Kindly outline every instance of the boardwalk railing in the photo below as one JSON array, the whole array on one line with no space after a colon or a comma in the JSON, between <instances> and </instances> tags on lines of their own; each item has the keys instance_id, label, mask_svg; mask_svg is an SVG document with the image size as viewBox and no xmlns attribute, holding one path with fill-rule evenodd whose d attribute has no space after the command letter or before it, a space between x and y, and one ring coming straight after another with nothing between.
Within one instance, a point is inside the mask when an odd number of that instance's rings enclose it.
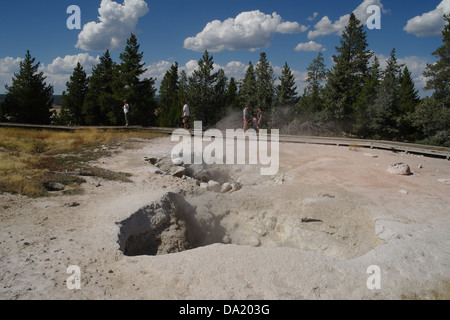
<instances>
[{"instance_id":1,"label":"boardwalk railing","mask_svg":"<svg viewBox=\"0 0 450 320\"><path fill-rule=\"evenodd\" d=\"M408 143L390 141L374 140L333 137L302 136L288 135L280 135L280 142L289 143L296 143L338 146L359 147L364 148L388 150L395 152L404 152L431 157L441 158L450 160L450 148ZM75 126L39 125L8 123L0 123L0 127L19 128L24 128L48 130L80 130L89 129L112 130L118 130L149 131L166 134L172 134L175 128L147 127L134 126L130 127L117 127L105 126L93 127Z\"/></svg>"}]
</instances>

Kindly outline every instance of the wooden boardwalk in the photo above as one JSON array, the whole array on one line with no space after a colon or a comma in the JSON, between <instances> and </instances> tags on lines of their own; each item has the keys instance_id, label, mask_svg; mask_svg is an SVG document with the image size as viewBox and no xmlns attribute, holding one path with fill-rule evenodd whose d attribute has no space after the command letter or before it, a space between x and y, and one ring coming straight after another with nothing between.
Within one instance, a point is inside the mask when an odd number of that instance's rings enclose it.
<instances>
[{"instance_id":1,"label":"wooden boardwalk","mask_svg":"<svg viewBox=\"0 0 450 320\"><path fill-rule=\"evenodd\" d=\"M425 145L388 141L330 137L301 136L287 135L280 135L280 142L287 143L296 143L322 145L356 147L363 148L389 150L395 152L404 152L431 157L441 158L450 160L450 148L440 147ZM149 131L171 135L176 128L144 127L137 126L123 127L85 127L81 126L73 127L66 126L46 125L14 124L16 123L0 123L0 127L37 129L48 130L66 130L73 131L78 130L95 129L104 130ZM193 134L192 129L190 134Z\"/></svg>"}]
</instances>

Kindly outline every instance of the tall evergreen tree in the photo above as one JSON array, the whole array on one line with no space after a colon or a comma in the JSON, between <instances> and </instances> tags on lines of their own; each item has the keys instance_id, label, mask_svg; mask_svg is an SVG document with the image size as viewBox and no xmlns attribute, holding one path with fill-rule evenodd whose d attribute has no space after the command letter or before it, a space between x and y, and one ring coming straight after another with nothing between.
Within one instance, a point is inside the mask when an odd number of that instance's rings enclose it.
<instances>
[{"instance_id":1,"label":"tall evergreen tree","mask_svg":"<svg viewBox=\"0 0 450 320\"><path fill-rule=\"evenodd\" d=\"M265 52L262 52L258 63L255 68L256 80L256 93L258 105L266 109L271 108L273 103L275 94L274 77L274 72L272 67L267 59Z\"/></svg>"},{"instance_id":2,"label":"tall evergreen tree","mask_svg":"<svg viewBox=\"0 0 450 320\"><path fill-rule=\"evenodd\" d=\"M143 58L143 53L139 51L140 46L137 42L137 37L132 33L130 37L127 41L127 45L124 50L120 55L121 62L119 66L121 80L125 85L128 90L128 94L132 95L132 86L136 86L140 81L140 77L144 74L147 69L144 69L145 64L141 62Z\"/></svg>"},{"instance_id":3,"label":"tall evergreen tree","mask_svg":"<svg viewBox=\"0 0 450 320\"><path fill-rule=\"evenodd\" d=\"M419 104L420 100L418 96L418 92L415 88L415 85L411 73L406 66L400 76L399 99L399 114L398 118L399 134L399 139L404 140L415 140L418 136L412 122L412 117L418 104Z\"/></svg>"},{"instance_id":4,"label":"tall evergreen tree","mask_svg":"<svg viewBox=\"0 0 450 320\"><path fill-rule=\"evenodd\" d=\"M414 125L421 134L422 141L430 144L450 147L450 54L450 13L444 16L446 23L443 32L443 45L433 52L433 56L439 59L435 64L429 64L424 74L427 79L427 84L425 89L434 91L431 98L426 98L417 106L416 111L413 117L413 121Z\"/></svg>"},{"instance_id":5,"label":"tall evergreen tree","mask_svg":"<svg viewBox=\"0 0 450 320\"><path fill-rule=\"evenodd\" d=\"M182 70L180 75L179 86L178 94L180 103L181 102L187 102L188 100L188 92L189 82L187 74L185 70Z\"/></svg>"},{"instance_id":6,"label":"tall evergreen tree","mask_svg":"<svg viewBox=\"0 0 450 320\"><path fill-rule=\"evenodd\" d=\"M90 78L88 87L88 91L85 98L85 102L83 108L83 112L85 119L85 123L88 125L118 125L124 123L121 99L116 97L117 91L121 90L118 80L118 69L116 63L114 63L110 55L109 50L108 49L100 59L100 63L93 68L92 76Z\"/></svg>"},{"instance_id":7,"label":"tall evergreen tree","mask_svg":"<svg viewBox=\"0 0 450 320\"><path fill-rule=\"evenodd\" d=\"M217 105L217 101L215 93L218 77L218 72L213 72L214 70L213 57L209 55L208 51L205 51L204 55L198 62L198 68L194 71L192 76L189 79L188 96L189 103L192 108L191 112L195 120L202 121L204 126L210 126L215 124L218 120L218 111L221 106Z\"/></svg>"},{"instance_id":8,"label":"tall evergreen tree","mask_svg":"<svg viewBox=\"0 0 450 320\"><path fill-rule=\"evenodd\" d=\"M66 83L67 91L63 92L61 112L60 118L62 123L66 124L79 125L84 124L83 107L88 87L88 80L87 75L81 64L78 62L70 78L70 81Z\"/></svg>"},{"instance_id":9,"label":"tall evergreen tree","mask_svg":"<svg viewBox=\"0 0 450 320\"><path fill-rule=\"evenodd\" d=\"M377 97L373 106L371 114L373 114L372 127L377 136L386 139L393 139L399 136L398 118L400 114L399 107L399 96L401 71L402 65L398 64L396 56L396 51L394 48L391 52L390 57L387 61L387 65L385 70L383 73L383 79L377 93Z\"/></svg>"},{"instance_id":10,"label":"tall evergreen tree","mask_svg":"<svg viewBox=\"0 0 450 320\"><path fill-rule=\"evenodd\" d=\"M0 101L0 121L5 121L4 112L3 101Z\"/></svg>"},{"instance_id":11,"label":"tall evergreen tree","mask_svg":"<svg viewBox=\"0 0 450 320\"><path fill-rule=\"evenodd\" d=\"M340 42L340 47L335 48L338 54L333 56L335 64L328 76L328 82L325 90L325 94L327 114L330 120L341 124L341 129L350 132L355 115L355 106L364 83L368 68L369 61L373 53L367 49L368 46L364 27L360 20L352 13L350 17L349 22L342 35Z\"/></svg>"},{"instance_id":12,"label":"tall evergreen tree","mask_svg":"<svg viewBox=\"0 0 450 320\"><path fill-rule=\"evenodd\" d=\"M408 114L413 113L416 107L420 100L418 95L418 91L415 89L415 85L413 80L412 75L408 68L406 66L400 76L399 99L399 114Z\"/></svg>"},{"instance_id":13,"label":"tall evergreen tree","mask_svg":"<svg viewBox=\"0 0 450 320\"><path fill-rule=\"evenodd\" d=\"M51 109L53 102L53 87L46 84L43 72L39 72L40 63L35 63L35 58L31 56L30 51L27 51L25 58L20 64L20 69L19 73L14 73L11 86L5 85L7 95L3 104L2 111L11 121L15 122L35 124L46 124L50 123Z\"/></svg>"},{"instance_id":14,"label":"tall evergreen tree","mask_svg":"<svg viewBox=\"0 0 450 320\"><path fill-rule=\"evenodd\" d=\"M286 62L283 68L281 77L279 78L280 82L276 89L276 101L278 105L283 106L290 106L295 104L297 99L297 88L295 85L295 79L293 74L291 70Z\"/></svg>"},{"instance_id":15,"label":"tall evergreen tree","mask_svg":"<svg viewBox=\"0 0 450 320\"><path fill-rule=\"evenodd\" d=\"M368 72L364 80L364 85L362 89L361 93L358 98L355 109L355 120L353 132L357 135L361 137L370 137L373 133L370 129L372 123L373 117L369 113L370 108L374 106L377 95L380 88L382 73L378 57L375 56L373 63Z\"/></svg>"},{"instance_id":16,"label":"tall evergreen tree","mask_svg":"<svg viewBox=\"0 0 450 320\"><path fill-rule=\"evenodd\" d=\"M121 89L116 94L117 100L126 100L130 105L130 122L134 124L143 125L149 125L155 122L155 118L154 114L156 107L156 102L155 97L156 89L154 88L155 80L152 78L141 79L146 70L142 61L143 57L143 53L139 52L140 46L135 35L131 34L130 38L127 41L127 45L124 51L120 56L121 62L119 66Z\"/></svg>"},{"instance_id":17,"label":"tall evergreen tree","mask_svg":"<svg viewBox=\"0 0 450 320\"><path fill-rule=\"evenodd\" d=\"M229 107L237 108L239 104L238 99L238 85L234 77L231 77L229 82L228 85L226 95L226 106Z\"/></svg>"},{"instance_id":18,"label":"tall evergreen tree","mask_svg":"<svg viewBox=\"0 0 450 320\"><path fill-rule=\"evenodd\" d=\"M166 73L161 83L160 89L159 100L159 122L160 126L165 127L177 127L179 124L181 115L181 111L179 93L178 65L178 63L174 63L171 67Z\"/></svg>"},{"instance_id":19,"label":"tall evergreen tree","mask_svg":"<svg viewBox=\"0 0 450 320\"><path fill-rule=\"evenodd\" d=\"M308 85L305 89L301 100L299 104L301 112L309 114L312 113L317 113L321 112L324 108L323 93L324 81L326 80L327 72L326 67L324 61L323 55L320 51L318 55L307 68L308 73L306 81Z\"/></svg>"},{"instance_id":20,"label":"tall evergreen tree","mask_svg":"<svg viewBox=\"0 0 450 320\"><path fill-rule=\"evenodd\" d=\"M215 122L217 122L225 115L227 104L227 90L228 80L223 69L218 70L217 79L214 89L214 93L215 97L214 98L216 106L216 113L217 111Z\"/></svg>"},{"instance_id":21,"label":"tall evergreen tree","mask_svg":"<svg viewBox=\"0 0 450 320\"><path fill-rule=\"evenodd\" d=\"M450 13L444 16L446 23L442 34L443 36L443 45L436 50L432 55L438 59L437 63L427 65L427 69L424 73L424 75L427 79L426 90L434 90L432 98L442 103L447 106L450 106Z\"/></svg>"},{"instance_id":22,"label":"tall evergreen tree","mask_svg":"<svg viewBox=\"0 0 450 320\"><path fill-rule=\"evenodd\" d=\"M413 117L413 126L417 129L419 136L418 142L423 143L440 146L450 147L450 107L432 98L425 97L417 107Z\"/></svg>"},{"instance_id":23,"label":"tall evergreen tree","mask_svg":"<svg viewBox=\"0 0 450 320\"><path fill-rule=\"evenodd\" d=\"M243 80L242 80L240 84L239 97L242 107L248 105L254 109L258 106L258 101L256 87L256 76L254 67L251 61L249 64L246 70L245 76Z\"/></svg>"}]
</instances>

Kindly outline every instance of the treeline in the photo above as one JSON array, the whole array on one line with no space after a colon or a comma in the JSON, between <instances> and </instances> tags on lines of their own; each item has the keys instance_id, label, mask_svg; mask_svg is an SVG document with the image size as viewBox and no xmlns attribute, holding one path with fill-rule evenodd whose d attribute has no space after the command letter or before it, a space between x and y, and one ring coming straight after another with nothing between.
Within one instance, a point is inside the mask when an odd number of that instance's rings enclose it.
<instances>
[{"instance_id":1,"label":"treeline","mask_svg":"<svg viewBox=\"0 0 450 320\"><path fill-rule=\"evenodd\" d=\"M431 97L420 100L409 69L397 61L395 48L391 53L384 70L381 70L379 59L368 48L366 34L360 21L352 13L348 25L342 35L340 46L336 48L337 54L333 56L334 64L331 70L327 70L321 52L308 68L307 86L299 104L301 114L313 122L325 124L328 128L365 138L420 142L429 144L450 146L450 15L445 16L447 23L443 31L443 45L432 54L439 60L434 64L428 65L424 75L428 81L425 89L435 91Z\"/></svg>"},{"instance_id":2,"label":"treeline","mask_svg":"<svg viewBox=\"0 0 450 320\"><path fill-rule=\"evenodd\" d=\"M417 142L450 147L450 15L444 16L447 22L443 32L443 45L432 53L438 62L428 65L424 75L428 80L425 90L433 90L432 96L420 100L409 69L398 62L394 48L382 71L380 62L368 47L366 33L361 22L352 14L333 57L334 65L329 71L320 52L308 68L307 87L299 96L292 71L286 62L277 86L274 72L264 52L256 64L249 62L244 79L227 78L223 70L215 70L212 56L206 51L198 63L198 67L190 77L174 63L162 79L157 100L156 96L155 79L142 78L146 71L136 37L132 34L118 64L112 60L109 51L105 52L89 78L81 65L77 65L67 85L67 90L63 93L61 114L57 115L49 113L52 105L53 88L45 83L45 78L28 51L21 64L19 73L14 75L11 86L6 86L7 95L0 107L0 120L5 121L44 124L54 122L70 125L124 125L122 101L127 100L131 108L129 118L131 124L146 126L179 127L181 114L181 101L190 104L193 119L203 121L204 127L212 126L221 120L230 107L240 110L248 104L254 113L259 105L263 107L267 126L281 128L292 122L317 124L331 132L365 138L384 139ZM286 116L285 122L279 120Z\"/></svg>"},{"instance_id":3,"label":"treeline","mask_svg":"<svg viewBox=\"0 0 450 320\"><path fill-rule=\"evenodd\" d=\"M139 52L136 35L131 35L127 42L124 52L120 54L120 63L114 62L108 50L103 54L98 65L93 68L92 74L89 78L82 65L78 63L66 85L67 89L62 95L62 105L60 115L51 112L53 101L53 87L45 83L45 78L39 70L39 63L35 63L35 58L27 51L25 58L20 64L20 72L14 75L11 86L6 86L7 95L0 108L0 116L3 121L36 124L45 124L54 123L72 125L104 125L108 126L123 125L124 121L122 106L124 100L128 100L132 107L129 117L133 124L145 126L155 124L156 98L155 79L141 78L146 70L142 62L143 54Z\"/></svg>"}]
</instances>

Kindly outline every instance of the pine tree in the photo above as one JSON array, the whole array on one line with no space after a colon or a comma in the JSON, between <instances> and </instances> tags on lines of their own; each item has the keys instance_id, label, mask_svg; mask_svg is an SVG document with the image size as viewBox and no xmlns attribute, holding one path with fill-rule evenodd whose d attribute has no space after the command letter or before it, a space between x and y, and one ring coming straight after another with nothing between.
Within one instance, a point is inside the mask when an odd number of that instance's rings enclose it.
<instances>
[{"instance_id":1,"label":"pine tree","mask_svg":"<svg viewBox=\"0 0 450 320\"><path fill-rule=\"evenodd\" d=\"M214 89L214 98L216 106L216 109L215 122L218 122L225 115L227 103L227 90L228 80L223 69L218 70L217 79Z\"/></svg>"},{"instance_id":2,"label":"pine tree","mask_svg":"<svg viewBox=\"0 0 450 320\"><path fill-rule=\"evenodd\" d=\"M301 112L308 114L315 113L316 115L321 112L324 108L323 93L323 84L326 79L327 73L326 67L324 63L324 59L321 51L316 58L312 62L307 69L308 72L306 82L308 82L308 86L305 88L304 93L301 100L299 104Z\"/></svg>"},{"instance_id":3,"label":"pine tree","mask_svg":"<svg viewBox=\"0 0 450 320\"><path fill-rule=\"evenodd\" d=\"M361 93L358 98L355 109L355 122L353 132L360 137L369 137L373 135L373 133L370 129L373 118L369 113L370 108L373 108L379 89L381 83L382 73L378 57L375 56L373 63L368 72L364 81L364 85L362 89Z\"/></svg>"},{"instance_id":4,"label":"pine tree","mask_svg":"<svg viewBox=\"0 0 450 320\"><path fill-rule=\"evenodd\" d=\"M179 98L179 101L182 101L187 102L188 100L188 90L189 82L187 74L185 70L182 70L181 73L180 77L178 94Z\"/></svg>"},{"instance_id":5,"label":"pine tree","mask_svg":"<svg viewBox=\"0 0 450 320\"><path fill-rule=\"evenodd\" d=\"M399 134L399 139L404 140L415 140L417 137L416 130L412 123L412 116L414 113L416 108L420 101L412 76L408 68L406 66L400 76L399 99L399 114L398 118Z\"/></svg>"},{"instance_id":6,"label":"pine tree","mask_svg":"<svg viewBox=\"0 0 450 320\"><path fill-rule=\"evenodd\" d=\"M156 107L156 102L155 97L156 89L154 88L155 80L152 78L141 79L147 69L144 68L143 57L143 52L139 53L140 46L135 35L131 34L130 38L127 41L127 45L123 53L119 54L121 62L119 66L121 89L116 92L117 100L126 100L130 105L130 122L134 124L147 126L155 122L155 118L154 114Z\"/></svg>"},{"instance_id":7,"label":"pine tree","mask_svg":"<svg viewBox=\"0 0 450 320\"><path fill-rule=\"evenodd\" d=\"M248 104L251 108L255 109L258 105L258 101L256 89L256 76L254 66L250 61L245 74L245 78L241 81L239 93L239 100L242 107Z\"/></svg>"},{"instance_id":8,"label":"pine tree","mask_svg":"<svg viewBox=\"0 0 450 320\"><path fill-rule=\"evenodd\" d=\"M274 71L266 57L266 53L262 52L260 55L260 59L258 63L255 68L256 80L256 93L258 106L260 106L266 109L270 109L272 106L275 94L274 79Z\"/></svg>"},{"instance_id":9,"label":"pine tree","mask_svg":"<svg viewBox=\"0 0 450 320\"><path fill-rule=\"evenodd\" d=\"M284 66L282 71L282 75L279 79L281 84L276 88L276 101L279 106L290 106L295 104L297 99L297 88L295 85L295 79L291 70L286 62Z\"/></svg>"},{"instance_id":10,"label":"pine tree","mask_svg":"<svg viewBox=\"0 0 450 320\"><path fill-rule=\"evenodd\" d=\"M434 91L431 98L425 98L416 108L413 118L413 124L421 134L422 142L435 145L450 147L450 54L450 13L444 16L446 23L443 32L443 45L432 54L439 59L435 64L429 64L424 74L427 79L427 84L425 89Z\"/></svg>"},{"instance_id":11,"label":"pine tree","mask_svg":"<svg viewBox=\"0 0 450 320\"><path fill-rule=\"evenodd\" d=\"M373 106L371 105L373 118L372 128L378 137L386 139L392 139L397 138L399 134L398 118L400 114L399 105L400 77L402 65L398 64L396 56L396 51L394 48L391 52L390 57L387 61L387 65L385 70L383 73L383 79L377 93L377 97Z\"/></svg>"},{"instance_id":12,"label":"pine tree","mask_svg":"<svg viewBox=\"0 0 450 320\"><path fill-rule=\"evenodd\" d=\"M336 48L338 55L332 56L335 64L328 76L328 82L325 90L326 108L328 119L340 123L342 129L347 132L351 130L355 115L355 106L364 83L368 68L369 61L373 54L367 47L366 33L360 20L352 13L350 17L349 22L342 35L340 42L340 47Z\"/></svg>"},{"instance_id":13,"label":"pine tree","mask_svg":"<svg viewBox=\"0 0 450 320\"><path fill-rule=\"evenodd\" d=\"M174 63L171 67L166 73L161 83L160 89L159 100L159 122L160 126L165 127L177 127L179 124L181 115L181 111L179 95L178 65L178 63Z\"/></svg>"},{"instance_id":14,"label":"pine tree","mask_svg":"<svg viewBox=\"0 0 450 320\"><path fill-rule=\"evenodd\" d=\"M131 101L134 101L134 110L130 112L130 121L134 121L133 123L137 125L150 126L156 124L156 119L155 112L157 107L156 96L156 91L155 84L156 80L153 78L146 78L141 80L135 89L134 94Z\"/></svg>"},{"instance_id":15,"label":"pine tree","mask_svg":"<svg viewBox=\"0 0 450 320\"><path fill-rule=\"evenodd\" d=\"M427 65L427 69L424 73L424 75L427 79L426 90L434 90L432 98L442 103L447 106L450 106L450 13L444 16L447 23L444 28L443 33L443 45L436 50L432 55L439 59L436 63Z\"/></svg>"},{"instance_id":16,"label":"pine tree","mask_svg":"<svg viewBox=\"0 0 450 320\"><path fill-rule=\"evenodd\" d=\"M25 58L20 64L20 69L19 74L15 73L12 82L11 86L5 86L7 94L2 108L4 116L6 116L13 122L17 122L35 124L46 124L50 123L51 108L53 101L53 87L45 83L46 77L43 76L43 72L39 72L40 63L35 64L36 59L31 56L30 51L27 51Z\"/></svg>"},{"instance_id":17,"label":"pine tree","mask_svg":"<svg viewBox=\"0 0 450 320\"><path fill-rule=\"evenodd\" d=\"M141 62L143 58L143 53L139 51L140 46L137 42L137 38L133 33L127 41L127 45L125 48L124 52L120 54L120 60L122 61L119 66L121 81L128 87L127 89L132 93L131 87L137 85L140 81L140 77L144 74L147 69L144 69L145 64Z\"/></svg>"},{"instance_id":18,"label":"pine tree","mask_svg":"<svg viewBox=\"0 0 450 320\"><path fill-rule=\"evenodd\" d=\"M420 135L418 142L439 146L450 147L450 107L444 105L440 102L432 98L425 97L417 107L412 119L414 127L415 127Z\"/></svg>"},{"instance_id":19,"label":"pine tree","mask_svg":"<svg viewBox=\"0 0 450 320\"><path fill-rule=\"evenodd\" d=\"M399 110L400 114L406 114L413 113L416 107L420 100L418 96L418 92L415 88L415 85L411 73L406 66L400 76L399 99Z\"/></svg>"},{"instance_id":20,"label":"pine tree","mask_svg":"<svg viewBox=\"0 0 450 320\"><path fill-rule=\"evenodd\" d=\"M192 76L189 78L188 97L189 104L192 108L191 112L195 120L202 121L204 126L210 126L215 124L219 120L217 117L218 113L217 112L220 107L217 104L215 93L218 76L218 72L213 72L214 70L213 57L209 55L208 51L205 51L204 55L198 62L198 68L194 71Z\"/></svg>"},{"instance_id":21,"label":"pine tree","mask_svg":"<svg viewBox=\"0 0 450 320\"><path fill-rule=\"evenodd\" d=\"M88 87L88 91L85 98L85 102L83 108L83 112L85 119L85 123L88 125L118 125L124 123L123 116L122 103L121 99L116 98L116 93L121 89L118 80L118 74L119 76L117 65L113 62L108 49L100 59L100 63L93 68L92 76L90 78Z\"/></svg>"},{"instance_id":22,"label":"pine tree","mask_svg":"<svg viewBox=\"0 0 450 320\"><path fill-rule=\"evenodd\" d=\"M238 99L238 85L234 77L231 77L229 82L228 85L226 95L226 106L228 107L237 108L239 104Z\"/></svg>"},{"instance_id":23,"label":"pine tree","mask_svg":"<svg viewBox=\"0 0 450 320\"><path fill-rule=\"evenodd\" d=\"M88 80L87 75L81 64L78 62L75 68L73 73L70 78L70 81L66 83L67 91L63 92L61 113L60 118L62 123L66 124L79 125L84 124L83 107L88 87Z\"/></svg>"},{"instance_id":24,"label":"pine tree","mask_svg":"<svg viewBox=\"0 0 450 320\"><path fill-rule=\"evenodd\" d=\"M1 122L5 121L4 112L3 101L0 101L0 120Z\"/></svg>"}]
</instances>

